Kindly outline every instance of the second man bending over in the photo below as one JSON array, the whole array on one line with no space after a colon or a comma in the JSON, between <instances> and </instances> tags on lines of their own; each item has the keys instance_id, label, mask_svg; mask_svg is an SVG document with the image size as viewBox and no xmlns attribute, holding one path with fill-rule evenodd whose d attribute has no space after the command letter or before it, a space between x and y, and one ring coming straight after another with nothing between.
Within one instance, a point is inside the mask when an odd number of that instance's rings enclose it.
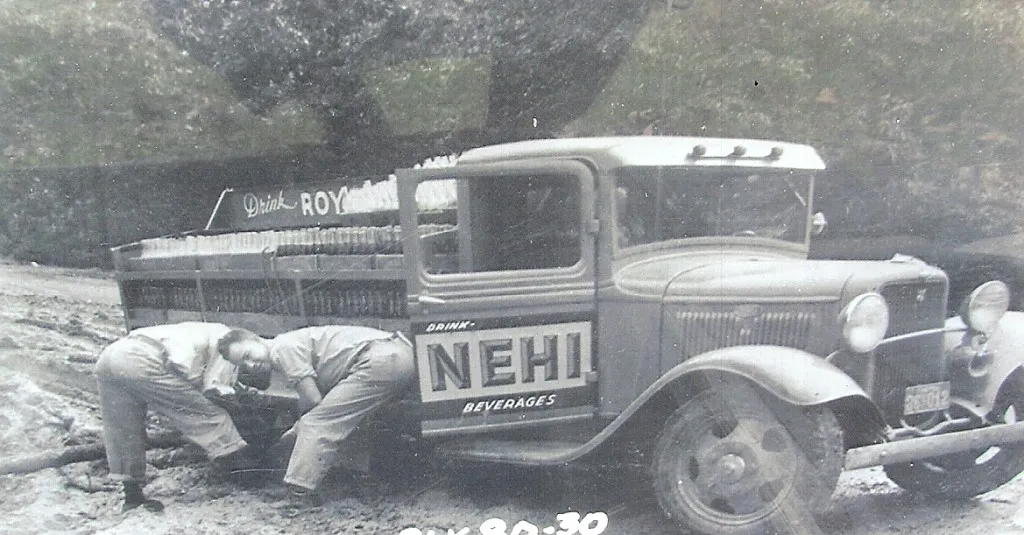
<instances>
[{"instance_id":1,"label":"second man bending over","mask_svg":"<svg viewBox=\"0 0 1024 535\"><path fill-rule=\"evenodd\" d=\"M284 479L298 494L314 491L329 469L340 462L345 451L343 443L363 420L381 406L398 398L414 379L415 371L412 346L402 335L366 327L330 325L304 328L279 335L272 341L271 356L274 367L281 372L298 394L301 418L282 440L295 442Z\"/></svg>"}]
</instances>

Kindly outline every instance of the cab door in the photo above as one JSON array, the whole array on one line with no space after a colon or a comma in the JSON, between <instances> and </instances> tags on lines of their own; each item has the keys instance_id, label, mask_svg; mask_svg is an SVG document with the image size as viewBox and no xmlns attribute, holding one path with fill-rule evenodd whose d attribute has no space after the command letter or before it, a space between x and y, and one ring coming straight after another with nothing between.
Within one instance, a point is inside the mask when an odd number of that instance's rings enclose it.
<instances>
[{"instance_id":1,"label":"cab door","mask_svg":"<svg viewBox=\"0 0 1024 535\"><path fill-rule=\"evenodd\" d=\"M426 436L541 426L557 422L590 419L595 415L597 390L594 342L596 338L594 176L588 167L576 161L527 162L400 171L398 177L406 265L408 300L418 371L422 434ZM415 199L416 210L407 209Z\"/></svg>"}]
</instances>

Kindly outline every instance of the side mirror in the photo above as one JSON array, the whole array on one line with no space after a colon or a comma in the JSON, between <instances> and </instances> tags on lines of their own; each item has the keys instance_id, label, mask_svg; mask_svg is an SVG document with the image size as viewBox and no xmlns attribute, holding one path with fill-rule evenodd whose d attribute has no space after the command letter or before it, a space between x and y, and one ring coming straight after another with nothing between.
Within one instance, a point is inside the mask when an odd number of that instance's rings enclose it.
<instances>
[{"instance_id":1,"label":"side mirror","mask_svg":"<svg viewBox=\"0 0 1024 535\"><path fill-rule=\"evenodd\" d=\"M811 235L816 236L822 234L825 230L827 226L827 220L825 216L822 212L817 212L812 215L811 224Z\"/></svg>"}]
</instances>

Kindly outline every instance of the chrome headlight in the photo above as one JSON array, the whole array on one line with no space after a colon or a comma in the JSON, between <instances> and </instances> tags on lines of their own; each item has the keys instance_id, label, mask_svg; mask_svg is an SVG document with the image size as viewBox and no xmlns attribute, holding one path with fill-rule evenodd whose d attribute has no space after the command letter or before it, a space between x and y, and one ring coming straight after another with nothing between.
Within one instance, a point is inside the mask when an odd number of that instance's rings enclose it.
<instances>
[{"instance_id":1,"label":"chrome headlight","mask_svg":"<svg viewBox=\"0 0 1024 535\"><path fill-rule=\"evenodd\" d=\"M960 317L969 328L989 335L996 327L999 321L1009 308L1010 293L1006 284L1001 281L989 281L976 288L965 300L960 310Z\"/></svg>"},{"instance_id":2,"label":"chrome headlight","mask_svg":"<svg viewBox=\"0 0 1024 535\"><path fill-rule=\"evenodd\" d=\"M872 292L858 295L844 308L840 315L840 323L843 339L850 350L859 353L866 353L875 349L884 338L889 326L889 310L884 298L880 294Z\"/></svg>"}]
</instances>

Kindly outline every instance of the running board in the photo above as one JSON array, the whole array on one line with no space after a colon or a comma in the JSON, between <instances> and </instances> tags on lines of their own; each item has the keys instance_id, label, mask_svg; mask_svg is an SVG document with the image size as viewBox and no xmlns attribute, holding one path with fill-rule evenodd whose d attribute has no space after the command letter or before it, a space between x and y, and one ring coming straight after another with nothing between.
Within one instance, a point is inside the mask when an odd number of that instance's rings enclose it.
<instances>
[{"instance_id":1,"label":"running board","mask_svg":"<svg viewBox=\"0 0 1024 535\"><path fill-rule=\"evenodd\" d=\"M577 453L585 446L585 442L539 440L503 440L482 438L451 441L439 445L436 451L440 456L448 459L479 462L488 462L532 466L549 466L566 464L577 457Z\"/></svg>"},{"instance_id":2,"label":"running board","mask_svg":"<svg viewBox=\"0 0 1024 535\"><path fill-rule=\"evenodd\" d=\"M979 429L954 432L932 436L909 439L849 449L845 458L845 470L851 470L880 465L903 463L948 454L1024 441L1024 423L998 425Z\"/></svg>"}]
</instances>

